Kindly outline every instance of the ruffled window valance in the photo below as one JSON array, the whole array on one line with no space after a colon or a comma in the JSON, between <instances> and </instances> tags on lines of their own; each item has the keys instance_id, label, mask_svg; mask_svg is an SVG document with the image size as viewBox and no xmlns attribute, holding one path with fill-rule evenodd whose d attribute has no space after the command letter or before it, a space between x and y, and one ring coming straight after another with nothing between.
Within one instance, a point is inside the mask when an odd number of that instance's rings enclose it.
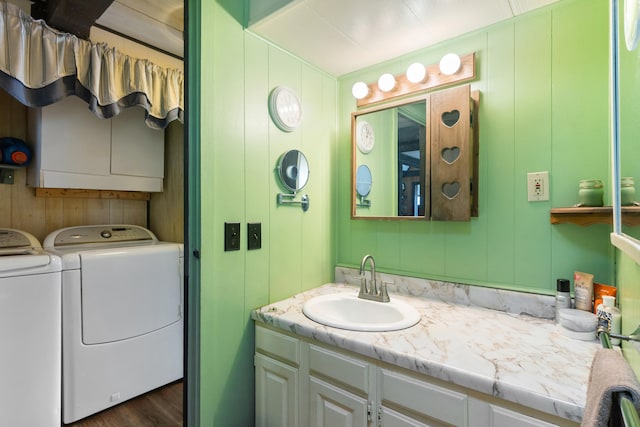
<instances>
[{"instance_id":1,"label":"ruffled window valance","mask_svg":"<svg viewBox=\"0 0 640 427\"><path fill-rule=\"evenodd\" d=\"M153 128L164 129L173 119L183 121L184 110L183 71L163 68L147 60L130 57L102 43L95 44L78 38L71 34L59 32L40 20L35 20L15 5L0 1L0 86L20 102L30 107L40 107L52 104L70 95L78 96L87 102L91 111L101 118L108 118L118 114L121 109L133 106L141 106L147 111L146 124Z\"/></svg>"}]
</instances>

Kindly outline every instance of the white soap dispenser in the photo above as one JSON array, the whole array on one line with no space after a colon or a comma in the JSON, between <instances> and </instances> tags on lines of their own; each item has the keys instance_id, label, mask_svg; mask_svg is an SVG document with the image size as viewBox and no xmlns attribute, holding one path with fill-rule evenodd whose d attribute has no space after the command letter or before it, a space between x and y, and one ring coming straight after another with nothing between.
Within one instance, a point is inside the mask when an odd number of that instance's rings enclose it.
<instances>
[{"instance_id":1,"label":"white soap dispenser","mask_svg":"<svg viewBox=\"0 0 640 427\"><path fill-rule=\"evenodd\" d=\"M615 305L615 296L603 296L603 303L598 306L597 314L598 318L598 326L603 326L609 333L621 335L621 314L619 309ZM620 345L620 339L615 338L611 338L611 345Z\"/></svg>"}]
</instances>

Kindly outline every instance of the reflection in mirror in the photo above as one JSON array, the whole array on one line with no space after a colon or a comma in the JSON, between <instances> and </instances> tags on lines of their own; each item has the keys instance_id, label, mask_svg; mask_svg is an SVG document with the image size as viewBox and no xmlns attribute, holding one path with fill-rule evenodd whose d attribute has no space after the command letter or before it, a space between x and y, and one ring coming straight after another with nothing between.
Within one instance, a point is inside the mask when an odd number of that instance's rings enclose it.
<instances>
[{"instance_id":1,"label":"reflection in mirror","mask_svg":"<svg viewBox=\"0 0 640 427\"><path fill-rule=\"evenodd\" d=\"M398 107L398 178L399 185L398 216L424 216L424 210L425 168L427 163L426 154L426 102L421 102Z\"/></svg>"},{"instance_id":2,"label":"reflection in mirror","mask_svg":"<svg viewBox=\"0 0 640 427\"><path fill-rule=\"evenodd\" d=\"M352 170L354 182L353 195L353 216L358 217L408 217L425 219L425 195L428 159L426 157L427 150L426 131L426 98L421 98L404 104L400 103L371 109L354 114L353 127L353 163ZM375 200L375 204L366 207L357 201L361 196L358 186L358 175L365 165L372 177L368 195L370 200ZM359 140L360 136L356 131L362 121L367 123L375 145L370 141L366 146Z\"/></svg>"},{"instance_id":3,"label":"reflection in mirror","mask_svg":"<svg viewBox=\"0 0 640 427\"><path fill-rule=\"evenodd\" d=\"M303 188L307 183L309 176L309 169L307 160L303 153L297 150L290 150L281 156L278 166L278 173L282 183L285 188L295 193Z\"/></svg>"},{"instance_id":4,"label":"reflection in mirror","mask_svg":"<svg viewBox=\"0 0 640 427\"><path fill-rule=\"evenodd\" d=\"M640 145L635 143L640 135L640 129L637 125L637 104L636 95L640 89L640 80L636 74L637 55L627 51L636 48L638 37L637 29L640 19L640 12L637 8L636 0L624 3L636 11L630 13L625 6L625 29L627 33L627 50L619 49L617 33L617 28L610 26L610 62L612 73L610 73L610 109L612 128L611 146L612 150L612 177L614 224L611 242L636 262L640 264L640 227L630 225L637 222L639 208L634 204L639 198L634 187L628 188L632 177L634 182L639 182L640 177L637 165L637 159L640 152ZM610 2L610 16L618 16L618 2ZM624 71L623 87L621 88L620 70ZM630 205L620 206L624 203Z\"/></svg>"},{"instance_id":5,"label":"reflection in mirror","mask_svg":"<svg viewBox=\"0 0 640 427\"><path fill-rule=\"evenodd\" d=\"M366 196L368 196L371 190L372 182L372 177L370 169L365 165L360 165L357 170L356 177L356 191L360 199L359 204L358 202L357 207L364 207L369 208L371 205L371 200L366 199Z\"/></svg>"}]
</instances>

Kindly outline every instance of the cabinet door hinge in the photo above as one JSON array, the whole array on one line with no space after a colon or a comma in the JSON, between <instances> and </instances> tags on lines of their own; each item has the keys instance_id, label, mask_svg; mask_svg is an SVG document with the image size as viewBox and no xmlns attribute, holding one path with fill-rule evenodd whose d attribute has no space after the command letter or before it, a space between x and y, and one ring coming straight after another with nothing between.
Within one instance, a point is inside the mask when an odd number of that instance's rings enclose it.
<instances>
[{"instance_id":1,"label":"cabinet door hinge","mask_svg":"<svg viewBox=\"0 0 640 427\"><path fill-rule=\"evenodd\" d=\"M372 421L372 412L373 408L372 407L372 403L368 401L367 404L367 421L370 422Z\"/></svg>"},{"instance_id":2,"label":"cabinet door hinge","mask_svg":"<svg viewBox=\"0 0 640 427\"><path fill-rule=\"evenodd\" d=\"M377 426L380 427L382 426L382 407L380 406L378 407L377 416Z\"/></svg>"}]
</instances>

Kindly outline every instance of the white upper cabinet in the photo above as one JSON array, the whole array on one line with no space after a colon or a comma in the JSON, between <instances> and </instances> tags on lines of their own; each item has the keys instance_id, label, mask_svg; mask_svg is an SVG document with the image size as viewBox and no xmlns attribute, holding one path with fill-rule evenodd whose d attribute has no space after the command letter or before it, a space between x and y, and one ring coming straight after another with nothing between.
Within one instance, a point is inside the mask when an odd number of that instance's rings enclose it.
<instances>
[{"instance_id":1,"label":"white upper cabinet","mask_svg":"<svg viewBox=\"0 0 640 427\"><path fill-rule=\"evenodd\" d=\"M69 97L45 108L29 109L28 142L34 151L32 163L29 167L28 185L33 187L158 192L162 191L164 170L164 131L154 130L144 124L144 109L134 107L126 109L113 119L100 119L91 112L83 101L75 97Z\"/></svg>"}]
</instances>

